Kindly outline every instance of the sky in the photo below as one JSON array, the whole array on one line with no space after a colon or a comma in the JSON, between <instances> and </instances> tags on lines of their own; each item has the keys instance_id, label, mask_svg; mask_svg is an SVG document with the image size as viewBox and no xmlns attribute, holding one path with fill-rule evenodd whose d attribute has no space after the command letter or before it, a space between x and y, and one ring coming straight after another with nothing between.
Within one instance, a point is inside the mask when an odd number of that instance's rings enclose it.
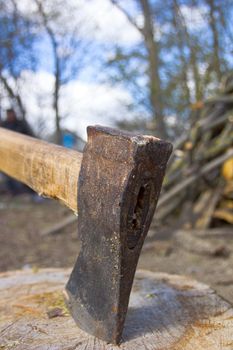
<instances>
[{"instance_id":1,"label":"sky","mask_svg":"<svg viewBox=\"0 0 233 350\"><path fill-rule=\"evenodd\" d=\"M107 84L74 80L63 86L60 99L61 113L64 117L62 121L62 127L76 131L84 139L86 139L86 126L96 124L108 126L113 126L116 120L124 118L133 118L125 105L132 103L132 97L126 89L119 87L113 87ZM54 82L54 78L52 74L44 71L38 71L35 73L28 71L22 72L21 88L23 98L26 102L29 122L33 123L34 128L38 129L36 122L39 122L41 118L45 121L49 130L52 130L54 126L54 119L52 107L52 97L51 93Z\"/></svg>"},{"instance_id":2,"label":"sky","mask_svg":"<svg viewBox=\"0 0 233 350\"><path fill-rule=\"evenodd\" d=\"M77 78L73 79L63 86L61 93L60 107L63 115L62 126L78 133L82 138L86 139L86 129L88 125L100 124L108 126L113 126L117 120L134 118L134 113L126 107L133 102L134 96L122 85L113 86L107 82L105 69L98 64L97 55L103 59L110 58L113 54L113 45L119 45L129 48L141 42L141 34L129 22L121 11L111 4L109 0L67 0L66 4L72 8L72 14L67 16L65 11L57 30L68 31L71 24L79 24L79 35L83 40L94 44L94 49L92 59L79 73ZM42 121L50 132L54 129L54 117L52 107L52 94L54 82L52 71L51 50L45 33L41 33L41 39L38 45L39 58L40 63L35 72L29 71L21 71L20 87L30 123L37 130ZM190 8L183 6L182 11L190 26L202 26L204 22L204 9L200 8L190 12ZM32 16L34 10L33 1L29 0L18 0L19 7L25 16ZM127 7L135 16L137 23L142 24L142 18L139 13L135 11L133 0L127 0ZM46 3L51 7L53 2L64 4L61 0L50 0ZM9 104L7 100L2 102L2 108L7 108Z\"/></svg>"},{"instance_id":3,"label":"sky","mask_svg":"<svg viewBox=\"0 0 233 350\"><path fill-rule=\"evenodd\" d=\"M86 139L86 128L88 125L103 124L107 126L113 126L116 120L124 118L132 118L133 114L129 112L126 106L133 102L133 98L127 90L122 86L115 87L105 82L106 73L93 65L90 61L80 72L77 79L70 81L62 88L60 104L63 117L62 126L76 131L82 138ZM72 14L69 18L62 18L61 26L65 28L66 23L72 24L72 21L80 23L79 32L79 36L84 40L94 43L96 50L100 47L105 46L105 58L110 57L113 53L110 48L114 43L123 45L129 47L140 41L140 34L127 20L121 12L107 0L68 0L69 4L73 9ZM37 46L39 53L39 59L40 63L35 72L29 71L21 71L20 87L27 112L29 121L36 130L42 119L46 123L48 131L54 129L54 120L51 97L54 81L52 70L51 49L46 35L42 32L40 42ZM20 0L18 3L21 10L25 15L30 17L35 9L31 0ZM3 109L9 107L9 103L6 98L2 103ZM55 2L60 0L49 0ZM94 55L100 54L96 51ZM97 58L93 57L93 62Z\"/></svg>"}]
</instances>

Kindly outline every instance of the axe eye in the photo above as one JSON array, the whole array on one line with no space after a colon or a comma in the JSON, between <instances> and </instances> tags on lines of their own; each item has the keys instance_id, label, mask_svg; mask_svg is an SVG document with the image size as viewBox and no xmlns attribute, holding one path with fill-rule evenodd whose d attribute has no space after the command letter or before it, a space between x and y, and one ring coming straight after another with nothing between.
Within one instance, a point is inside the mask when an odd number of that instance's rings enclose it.
<instances>
[{"instance_id":1,"label":"axe eye","mask_svg":"<svg viewBox=\"0 0 233 350\"><path fill-rule=\"evenodd\" d=\"M136 198L135 204L133 212L128 218L128 224L127 245L129 249L134 249L136 246L140 238L143 234L143 230L147 216L150 203L151 185L148 183L144 183L139 189L138 194Z\"/></svg>"}]
</instances>

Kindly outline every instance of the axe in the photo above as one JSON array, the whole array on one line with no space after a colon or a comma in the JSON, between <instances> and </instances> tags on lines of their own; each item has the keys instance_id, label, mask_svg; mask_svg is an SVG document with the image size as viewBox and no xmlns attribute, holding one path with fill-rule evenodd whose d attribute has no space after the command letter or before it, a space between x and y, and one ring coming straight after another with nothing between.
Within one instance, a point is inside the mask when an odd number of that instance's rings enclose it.
<instances>
[{"instance_id":1,"label":"axe","mask_svg":"<svg viewBox=\"0 0 233 350\"><path fill-rule=\"evenodd\" d=\"M75 212L78 212L78 230L81 241L81 250L66 286L65 298L71 314L79 327L90 334L111 343L119 344L122 333L135 272L142 246L152 220L160 192L167 162L172 150L172 144L151 136L144 136L99 126L91 126L87 128L88 138L83 154L78 152L55 145L4 129L0 127L0 171L26 184L43 196L58 199Z\"/></svg>"}]
</instances>

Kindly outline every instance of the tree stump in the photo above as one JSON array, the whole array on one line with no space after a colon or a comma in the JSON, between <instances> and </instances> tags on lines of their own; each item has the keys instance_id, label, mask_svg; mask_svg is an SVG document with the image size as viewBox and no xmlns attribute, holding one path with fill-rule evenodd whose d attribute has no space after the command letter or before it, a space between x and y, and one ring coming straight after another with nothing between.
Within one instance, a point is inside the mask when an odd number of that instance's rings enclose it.
<instances>
[{"instance_id":1,"label":"tree stump","mask_svg":"<svg viewBox=\"0 0 233 350\"><path fill-rule=\"evenodd\" d=\"M120 349L125 350L167 350L198 350L233 349L233 309L229 303L217 296L215 292L207 286L186 277L150 272L141 270L137 272L130 300L129 308ZM67 311L63 299L63 288L68 279L70 271L66 269L45 269L38 271L19 271L0 273L0 350L23 350L82 350L111 350L119 348L88 335L77 327Z\"/></svg>"}]
</instances>

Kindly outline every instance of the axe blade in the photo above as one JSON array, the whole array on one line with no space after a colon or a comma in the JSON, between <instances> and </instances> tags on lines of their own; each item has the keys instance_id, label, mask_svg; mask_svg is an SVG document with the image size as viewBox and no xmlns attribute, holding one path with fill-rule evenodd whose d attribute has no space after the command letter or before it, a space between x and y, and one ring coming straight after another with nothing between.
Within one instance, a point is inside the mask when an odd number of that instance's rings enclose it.
<instances>
[{"instance_id":1,"label":"axe blade","mask_svg":"<svg viewBox=\"0 0 233 350\"><path fill-rule=\"evenodd\" d=\"M172 145L151 136L142 136L107 128L97 126L88 128L88 141L83 156L78 186L78 197L79 207L78 230L81 241L81 250L66 287L66 301L72 315L78 326L85 331L107 342L116 344L120 342L128 306L129 298L135 272L141 249L155 210L161 188L167 162L172 150Z\"/></svg>"}]
</instances>

